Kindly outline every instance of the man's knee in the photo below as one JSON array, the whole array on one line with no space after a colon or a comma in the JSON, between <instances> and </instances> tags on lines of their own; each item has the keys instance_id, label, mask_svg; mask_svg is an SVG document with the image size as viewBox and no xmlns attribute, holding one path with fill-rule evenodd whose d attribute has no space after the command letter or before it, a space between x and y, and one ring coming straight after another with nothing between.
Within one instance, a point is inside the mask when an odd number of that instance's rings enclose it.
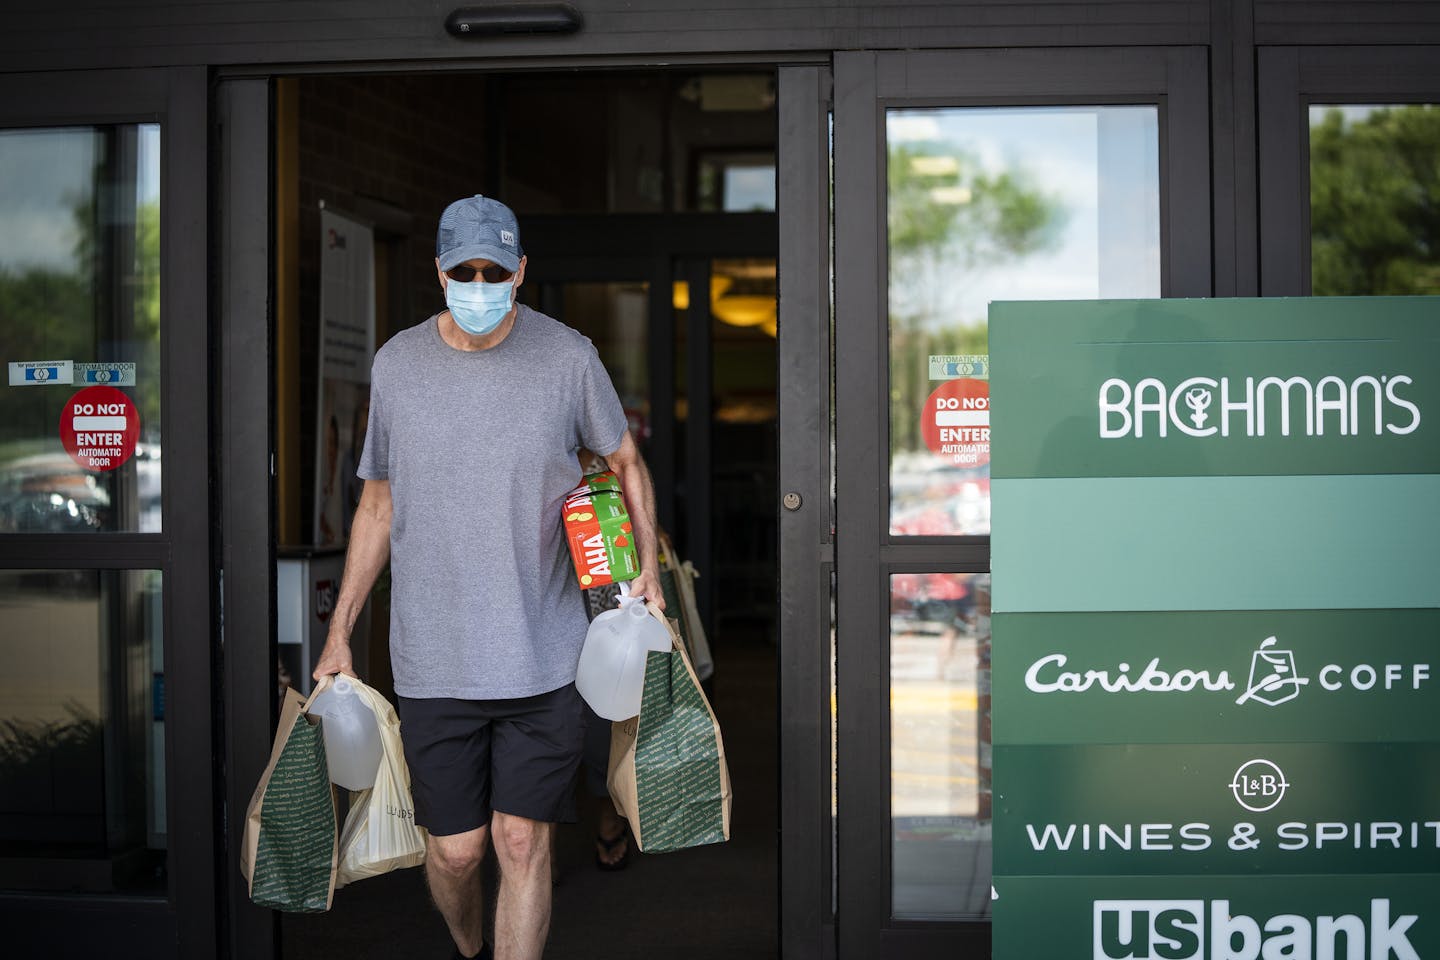
<instances>
[{"instance_id":1,"label":"man's knee","mask_svg":"<svg viewBox=\"0 0 1440 960\"><path fill-rule=\"evenodd\" d=\"M427 858L433 867L450 876L462 877L477 869L484 856L489 830L483 827L461 834L429 837Z\"/></svg>"},{"instance_id":2,"label":"man's knee","mask_svg":"<svg viewBox=\"0 0 1440 960\"><path fill-rule=\"evenodd\" d=\"M495 812L492 821L492 829L495 835L496 853L502 867L507 865L518 866L532 863L549 856L549 841L551 825L521 817Z\"/></svg>"}]
</instances>

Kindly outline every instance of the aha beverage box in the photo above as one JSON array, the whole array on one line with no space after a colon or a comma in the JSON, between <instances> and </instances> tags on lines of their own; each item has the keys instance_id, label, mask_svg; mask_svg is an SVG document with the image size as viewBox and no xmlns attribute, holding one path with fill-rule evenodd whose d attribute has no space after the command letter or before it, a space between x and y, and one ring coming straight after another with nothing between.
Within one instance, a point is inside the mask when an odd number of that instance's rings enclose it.
<instances>
[{"instance_id":1,"label":"aha beverage box","mask_svg":"<svg viewBox=\"0 0 1440 960\"><path fill-rule=\"evenodd\" d=\"M566 537L580 586L588 588L632 579L639 575L639 563L631 524L616 475L609 471L584 476L582 484L566 495L562 512Z\"/></svg>"}]
</instances>

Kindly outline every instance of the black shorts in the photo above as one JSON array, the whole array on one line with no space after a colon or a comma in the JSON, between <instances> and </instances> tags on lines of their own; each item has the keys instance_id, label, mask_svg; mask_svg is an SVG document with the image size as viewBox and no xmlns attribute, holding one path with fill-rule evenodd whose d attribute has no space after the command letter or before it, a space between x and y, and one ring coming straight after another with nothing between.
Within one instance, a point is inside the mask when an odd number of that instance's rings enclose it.
<instances>
[{"instance_id":1,"label":"black shorts","mask_svg":"<svg viewBox=\"0 0 1440 960\"><path fill-rule=\"evenodd\" d=\"M398 698L401 737L412 784L416 822L438 837L463 833L489 824L492 810L548 823L575 822L575 778L583 750L586 723L585 704L572 683L547 693L519 699L496 700L424 699Z\"/></svg>"}]
</instances>

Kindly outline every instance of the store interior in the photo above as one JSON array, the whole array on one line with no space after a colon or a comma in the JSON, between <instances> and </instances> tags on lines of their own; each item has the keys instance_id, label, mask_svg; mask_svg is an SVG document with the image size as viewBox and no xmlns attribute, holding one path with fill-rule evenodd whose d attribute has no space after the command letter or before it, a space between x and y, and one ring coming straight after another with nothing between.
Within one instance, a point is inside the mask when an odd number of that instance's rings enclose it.
<instances>
[{"instance_id":1,"label":"store interior","mask_svg":"<svg viewBox=\"0 0 1440 960\"><path fill-rule=\"evenodd\" d=\"M373 346L444 308L432 258L439 213L452 200L478 192L499 198L516 210L528 266L518 298L589 336L611 376L656 484L657 514L678 558L694 565L698 616L715 664L706 685L723 733L735 799L729 842L665 855L632 854L622 872L595 868L597 799L578 787L579 823L563 825L556 836L555 911L546 957L616 957L668 955L682 942L691 958L777 953L776 489L776 118L774 73L655 71L307 75L281 79L276 86L276 319L275 386L280 634L276 681L306 691L342 566L346 525L326 519L327 497L348 501L345 479L363 441L363 375L335 375L336 314L363 315L334 293L337 224L356 224L369 247L337 251L373 275ZM444 956L449 937L425 890L422 870L404 870L337 890L330 913L282 919L283 956ZM388 660L386 580L382 575L355 644L358 673L393 698ZM708 305L693 295L708 285Z\"/></svg>"}]
</instances>

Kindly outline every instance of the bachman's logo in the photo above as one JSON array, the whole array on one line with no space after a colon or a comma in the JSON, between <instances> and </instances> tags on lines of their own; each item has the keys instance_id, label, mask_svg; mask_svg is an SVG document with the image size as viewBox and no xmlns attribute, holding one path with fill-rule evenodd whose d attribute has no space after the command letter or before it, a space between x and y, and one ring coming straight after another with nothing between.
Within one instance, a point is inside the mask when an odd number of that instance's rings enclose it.
<instances>
[{"instance_id":1,"label":"bachman's logo","mask_svg":"<svg viewBox=\"0 0 1440 960\"><path fill-rule=\"evenodd\" d=\"M1229 436L1264 437L1278 425L1281 436L1312 436L1406 435L1414 432L1421 424L1421 409L1404 395L1415 383L1408 374L1361 376L1348 381L1336 376L1325 376L1315 383L1304 377L1246 377L1242 384L1229 378L1190 377L1171 388L1159 378L1144 378L1133 384L1121 378L1109 378L1100 387L1098 396L1099 436L1103 439L1145 436L1147 429L1164 439L1172 429L1190 437Z\"/></svg>"}]
</instances>

